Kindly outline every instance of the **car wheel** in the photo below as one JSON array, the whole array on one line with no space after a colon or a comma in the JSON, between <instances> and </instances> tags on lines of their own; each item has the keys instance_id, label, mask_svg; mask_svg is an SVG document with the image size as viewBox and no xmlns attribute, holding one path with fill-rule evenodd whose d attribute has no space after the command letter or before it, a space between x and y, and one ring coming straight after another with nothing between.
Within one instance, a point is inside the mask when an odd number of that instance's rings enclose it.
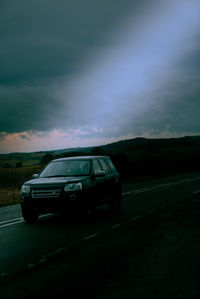
<instances>
[{"instance_id":1,"label":"car wheel","mask_svg":"<svg viewBox=\"0 0 200 299\"><path fill-rule=\"evenodd\" d=\"M80 205L77 210L77 215L80 219L84 219L87 218L88 214L88 208L87 204L80 204Z\"/></svg>"},{"instance_id":2,"label":"car wheel","mask_svg":"<svg viewBox=\"0 0 200 299\"><path fill-rule=\"evenodd\" d=\"M96 213L97 202L96 202L95 198L92 198L89 203L89 210L92 215L95 215Z\"/></svg>"},{"instance_id":3,"label":"car wheel","mask_svg":"<svg viewBox=\"0 0 200 299\"><path fill-rule=\"evenodd\" d=\"M35 223L37 221L38 217L38 213L37 211L30 208L24 207L22 207L22 213L24 220L28 223Z\"/></svg>"},{"instance_id":4,"label":"car wheel","mask_svg":"<svg viewBox=\"0 0 200 299\"><path fill-rule=\"evenodd\" d=\"M122 197L121 191L118 191L117 195L116 193L115 193L112 198L108 205L109 206L109 210L112 211L119 211L121 207Z\"/></svg>"}]
</instances>

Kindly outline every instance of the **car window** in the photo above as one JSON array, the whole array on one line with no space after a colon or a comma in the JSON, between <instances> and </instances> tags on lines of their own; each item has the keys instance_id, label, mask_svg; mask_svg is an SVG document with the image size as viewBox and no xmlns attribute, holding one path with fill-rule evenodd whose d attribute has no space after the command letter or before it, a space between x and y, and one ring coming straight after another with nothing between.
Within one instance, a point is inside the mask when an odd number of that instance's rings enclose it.
<instances>
[{"instance_id":1,"label":"car window","mask_svg":"<svg viewBox=\"0 0 200 299\"><path fill-rule=\"evenodd\" d=\"M45 177L64 176L80 176L89 175L90 167L90 161L88 160L65 160L61 161L58 161L52 162L46 166L46 168L41 172L40 177Z\"/></svg>"},{"instance_id":2,"label":"car window","mask_svg":"<svg viewBox=\"0 0 200 299\"><path fill-rule=\"evenodd\" d=\"M101 167L98 161L99 160L94 160L93 163L94 174L98 173L98 172L102 171Z\"/></svg>"},{"instance_id":3,"label":"car window","mask_svg":"<svg viewBox=\"0 0 200 299\"><path fill-rule=\"evenodd\" d=\"M104 159L99 159L101 165L103 170L106 174L109 174L109 170L106 163Z\"/></svg>"},{"instance_id":4,"label":"car window","mask_svg":"<svg viewBox=\"0 0 200 299\"><path fill-rule=\"evenodd\" d=\"M116 172L116 168L115 167L110 159L108 159L105 161L109 164L108 165L112 172Z\"/></svg>"}]
</instances>

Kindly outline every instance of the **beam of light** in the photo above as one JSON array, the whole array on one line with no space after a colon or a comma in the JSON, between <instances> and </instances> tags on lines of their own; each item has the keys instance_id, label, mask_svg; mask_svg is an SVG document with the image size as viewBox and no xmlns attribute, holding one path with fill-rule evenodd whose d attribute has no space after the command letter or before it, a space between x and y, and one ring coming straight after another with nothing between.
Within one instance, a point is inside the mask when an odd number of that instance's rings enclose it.
<instances>
[{"instance_id":1,"label":"beam of light","mask_svg":"<svg viewBox=\"0 0 200 299\"><path fill-rule=\"evenodd\" d=\"M152 93L166 81L177 60L187 52L187 45L199 28L200 22L200 2L195 0L188 1L180 0L174 1L161 1L163 5L154 5L151 10L142 15L140 20L136 22L133 17L122 23L107 43L98 50L90 59L87 66L73 81L69 83L65 89L61 91L59 96L68 99L72 100L72 107L77 115L77 123L82 118L82 124L92 124L98 126L103 127L108 123L118 126L121 115L125 116L124 122L128 122L130 118L137 117L152 104Z\"/></svg>"}]
</instances>

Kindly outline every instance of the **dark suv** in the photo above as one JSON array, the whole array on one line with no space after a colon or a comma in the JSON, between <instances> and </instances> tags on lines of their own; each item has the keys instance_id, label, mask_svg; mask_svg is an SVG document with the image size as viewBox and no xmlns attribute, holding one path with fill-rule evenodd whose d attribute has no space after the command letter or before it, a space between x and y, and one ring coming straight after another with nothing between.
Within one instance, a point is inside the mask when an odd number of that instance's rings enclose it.
<instances>
[{"instance_id":1,"label":"dark suv","mask_svg":"<svg viewBox=\"0 0 200 299\"><path fill-rule=\"evenodd\" d=\"M50 162L39 175L35 174L32 180L25 182L21 189L21 194L20 192L22 213L26 222L33 222L37 220L39 214L49 212L67 212L77 208L81 213L86 213L90 210L94 211L97 205L108 203L110 210L116 210L120 209L121 202L122 198L121 189L119 178L119 174L108 156L82 156L80 157L76 157L56 159Z\"/></svg>"}]
</instances>

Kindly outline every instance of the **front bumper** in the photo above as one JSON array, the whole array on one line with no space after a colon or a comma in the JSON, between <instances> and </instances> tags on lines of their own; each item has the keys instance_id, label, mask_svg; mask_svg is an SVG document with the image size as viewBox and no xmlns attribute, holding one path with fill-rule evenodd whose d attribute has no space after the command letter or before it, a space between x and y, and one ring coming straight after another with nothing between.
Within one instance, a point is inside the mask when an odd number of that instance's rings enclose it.
<instances>
[{"instance_id":1,"label":"front bumper","mask_svg":"<svg viewBox=\"0 0 200 299\"><path fill-rule=\"evenodd\" d=\"M61 211L68 209L66 210L77 208L83 205L87 205L86 198L81 192L71 192L63 194L57 198L47 198L49 197L41 198L43 197L37 198L32 198L31 195L20 194L21 201L20 201L22 208L25 207L36 210L40 213L45 212L63 212Z\"/></svg>"}]
</instances>

